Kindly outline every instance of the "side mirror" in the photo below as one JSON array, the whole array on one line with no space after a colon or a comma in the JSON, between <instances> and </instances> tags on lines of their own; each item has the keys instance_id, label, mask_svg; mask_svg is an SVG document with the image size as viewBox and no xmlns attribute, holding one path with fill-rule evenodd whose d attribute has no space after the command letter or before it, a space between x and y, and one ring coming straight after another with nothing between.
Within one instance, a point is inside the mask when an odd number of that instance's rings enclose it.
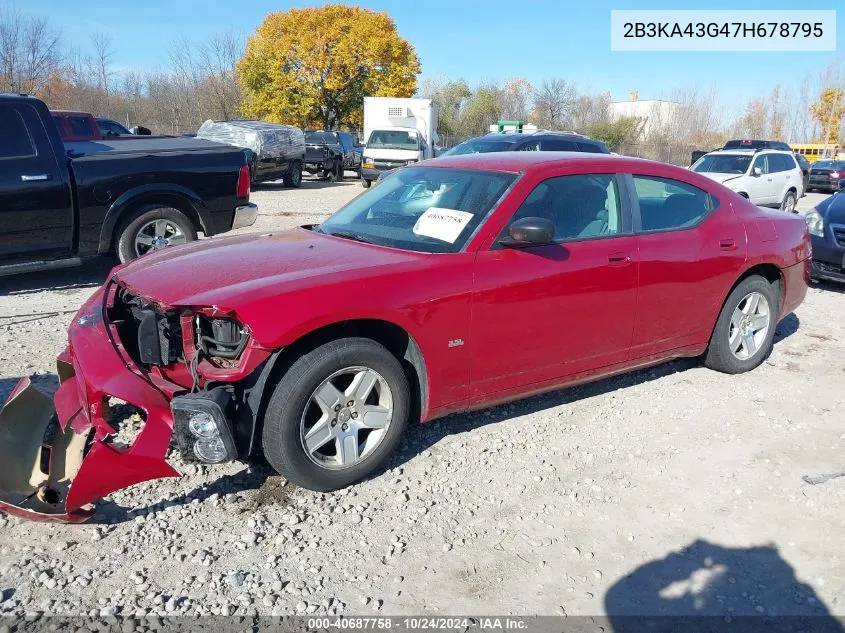
<instances>
[{"instance_id":1,"label":"side mirror","mask_svg":"<svg viewBox=\"0 0 845 633\"><path fill-rule=\"evenodd\" d=\"M152 135L152 131L147 128L140 126L136 126L132 128L131 127L130 132L134 135L139 135L148 136Z\"/></svg>"},{"instance_id":2,"label":"side mirror","mask_svg":"<svg viewBox=\"0 0 845 633\"><path fill-rule=\"evenodd\" d=\"M754 167L752 170L752 175L754 176L758 176L762 175L762 169L759 167Z\"/></svg>"},{"instance_id":3,"label":"side mirror","mask_svg":"<svg viewBox=\"0 0 845 633\"><path fill-rule=\"evenodd\" d=\"M549 244L554 241L554 224L549 220L544 218L534 217L527 217L515 221L509 225L508 229L509 237L500 241L504 246L513 247L529 246Z\"/></svg>"}]
</instances>

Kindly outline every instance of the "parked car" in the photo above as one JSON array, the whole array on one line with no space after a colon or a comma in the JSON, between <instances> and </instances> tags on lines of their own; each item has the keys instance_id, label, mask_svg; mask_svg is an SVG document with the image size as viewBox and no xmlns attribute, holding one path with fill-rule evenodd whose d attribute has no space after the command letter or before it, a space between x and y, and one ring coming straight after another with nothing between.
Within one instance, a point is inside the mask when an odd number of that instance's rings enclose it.
<instances>
[{"instance_id":1,"label":"parked car","mask_svg":"<svg viewBox=\"0 0 845 633\"><path fill-rule=\"evenodd\" d=\"M812 276L816 278L845 283L845 193L837 193L826 198L804 216L812 239ZM845 190L845 177L838 182L840 190Z\"/></svg>"},{"instance_id":2,"label":"parked car","mask_svg":"<svg viewBox=\"0 0 845 633\"><path fill-rule=\"evenodd\" d=\"M38 470L44 428L56 411L23 380L2 415L11 422L3 437L15 466L0 470L0 496L7 510L41 519L84 520L87 505L118 488L177 473L164 458L173 436L185 457L215 464L260 453L291 482L313 490L338 490L372 474L399 445L410 422L488 406L677 358L702 356L709 368L732 374L755 369L770 353L778 321L797 307L806 295L810 267L810 241L803 218L764 210L711 179L668 164L596 154L563 157L536 152L441 157L402 169L347 204L323 223L290 230L203 241L149 255L114 271L71 321L68 349L59 357L61 384L54 398L61 429L49 455L73 467L52 478ZM96 403L110 395L145 410L145 426L127 451L116 451L109 445L114 434ZM78 447L91 435L79 470L62 446ZM27 425L12 423L25 414Z\"/></svg>"},{"instance_id":3,"label":"parked car","mask_svg":"<svg viewBox=\"0 0 845 633\"><path fill-rule=\"evenodd\" d=\"M810 166L809 175L808 186L810 190L818 190L830 193L836 192L840 190L840 181L845 178L845 160L818 160Z\"/></svg>"},{"instance_id":4,"label":"parked car","mask_svg":"<svg viewBox=\"0 0 845 633\"><path fill-rule=\"evenodd\" d=\"M781 141L750 139L734 139L726 142L722 148L726 150L733 149L771 149L792 152L791 147L786 143Z\"/></svg>"},{"instance_id":5,"label":"parked car","mask_svg":"<svg viewBox=\"0 0 845 633\"><path fill-rule=\"evenodd\" d=\"M804 195L804 184L803 175L791 151L761 149L757 150L721 150L709 153L699 159L690 169L723 184L759 206L776 206L785 211L796 212L797 199Z\"/></svg>"},{"instance_id":6,"label":"parked car","mask_svg":"<svg viewBox=\"0 0 845 633\"><path fill-rule=\"evenodd\" d=\"M312 175L319 173L333 181L342 181L345 171L351 171L360 172L362 159L362 150L357 144L351 134L345 132L316 130L305 132L305 170Z\"/></svg>"},{"instance_id":7,"label":"parked car","mask_svg":"<svg viewBox=\"0 0 845 633\"><path fill-rule=\"evenodd\" d=\"M303 168L305 157L305 145L303 131L297 127L260 121L208 121L204 122L197 132L197 137L246 149L249 153L249 166L252 182L263 182L282 179L285 187L297 188L301 186Z\"/></svg>"},{"instance_id":8,"label":"parked car","mask_svg":"<svg viewBox=\"0 0 845 633\"><path fill-rule=\"evenodd\" d=\"M810 164L808 160L801 154L793 153L795 159L802 173L804 188L804 196L809 190L809 176Z\"/></svg>"},{"instance_id":9,"label":"parked car","mask_svg":"<svg viewBox=\"0 0 845 633\"><path fill-rule=\"evenodd\" d=\"M118 137L151 136L151 132L148 128L140 126L136 126L131 129L128 129L119 123L113 120L105 118L97 117L96 122L98 127L105 138Z\"/></svg>"},{"instance_id":10,"label":"parked car","mask_svg":"<svg viewBox=\"0 0 845 633\"><path fill-rule=\"evenodd\" d=\"M50 113L63 141L91 141L102 140L104 136L99 127L96 120L90 113L71 111L51 111Z\"/></svg>"},{"instance_id":11,"label":"parked car","mask_svg":"<svg viewBox=\"0 0 845 633\"><path fill-rule=\"evenodd\" d=\"M254 223L257 208L249 202L249 174L244 151L209 142L177 139L139 139L131 143L98 141L81 142L75 147L87 149L69 156L45 105L34 97L0 96L0 226L0 275L51 266L59 259L64 264L87 255L116 253L123 262L159 248L196 239L198 230L209 236Z\"/></svg>"},{"instance_id":12,"label":"parked car","mask_svg":"<svg viewBox=\"0 0 845 633\"><path fill-rule=\"evenodd\" d=\"M454 156L467 154L510 151L567 151L609 154L609 149L605 143L573 132L560 132L539 131L531 133L491 133L464 141L441 155L444 156Z\"/></svg>"}]
</instances>

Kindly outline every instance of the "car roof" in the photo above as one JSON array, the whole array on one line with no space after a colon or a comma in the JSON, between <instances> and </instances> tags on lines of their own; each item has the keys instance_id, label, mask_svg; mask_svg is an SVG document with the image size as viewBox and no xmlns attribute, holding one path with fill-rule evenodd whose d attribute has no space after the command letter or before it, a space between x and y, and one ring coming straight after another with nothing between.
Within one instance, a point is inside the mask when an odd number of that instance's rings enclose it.
<instances>
[{"instance_id":1,"label":"car roof","mask_svg":"<svg viewBox=\"0 0 845 633\"><path fill-rule=\"evenodd\" d=\"M747 156L752 156L760 154L783 154L792 155L793 152L786 150L767 148L749 149L735 148L729 149L722 149L709 152L708 154L730 155Z\"/></svg>"},{"instance_id":2,"label":"car roof","mask_svg":"<svg viewBox=\"0 0 845 633\"><path fill-rule=\"evenodd\" d=\"M535 132L508 132L500 133L494 132L484 135L468 139L463 143L482 142L489 142L511 144L524 140L536 139L544 137L565 138L570 138L575 140L599 143L601 142L594 139L574 132L560 132L543 130L539 130Z\"/></svg>"},{"instance_id":3,"label":"car roof","mask_svg":"<svg viewBox=\"0 0 845 633\"><path fill-rule=\"evenodd\" d=\"M528 171L548 163L573 162L589 165L605 165L609 162L614 163L615 169L620 171L631 165L659 165L663 167L672 167L663 163L625 156L598 153L546 151L542 152L511 151L447 156L442 156L424 161L417 165L450 168L458 168L497 171L516 173Z\"/></svg>"}]
</instances>

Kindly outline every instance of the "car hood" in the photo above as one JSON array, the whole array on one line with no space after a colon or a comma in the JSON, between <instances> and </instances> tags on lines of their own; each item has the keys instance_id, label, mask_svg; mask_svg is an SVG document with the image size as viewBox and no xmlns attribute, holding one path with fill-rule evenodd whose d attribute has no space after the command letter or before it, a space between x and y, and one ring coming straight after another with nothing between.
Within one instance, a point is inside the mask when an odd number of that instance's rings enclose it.
<instances>
[{"instance_id":1,"label":"car hood","mask_svg":"<svg viewBox=\"0 0 845 633\"><path fill-rule=\"evenodd\" d=\"M845 193L839 192L821 201L815 208L815 209L821 213L824 218L826 223L845 224Z\"/></svg>"},{"instance_id":2,"label":"car hood","mask_svg":"<svg viewBox=\"0 0 845 633\"><path fill-rule=\"evenodd\" d=\"M169 247L134 260L116 271L117 281L134 292L162 305L179 306L217 307L237 310L241 304L258 300L265 296L296 288L340 281L345 279L356 280L397 265L428 257L427 254L380 247L318 233L302 228L285 231L202 240L183 246Z\"/></svg>"},{"instance_id":3,"label":"car hood","mask_svg":"<svg viewBox=\"0 0 845 633\"><path fill-rule=\"evenodd\" d=\"M724 184L729 181L740 178L745 174L731 174L711 172L695 172L719 183Z\"/></svg>"}]
</instances>

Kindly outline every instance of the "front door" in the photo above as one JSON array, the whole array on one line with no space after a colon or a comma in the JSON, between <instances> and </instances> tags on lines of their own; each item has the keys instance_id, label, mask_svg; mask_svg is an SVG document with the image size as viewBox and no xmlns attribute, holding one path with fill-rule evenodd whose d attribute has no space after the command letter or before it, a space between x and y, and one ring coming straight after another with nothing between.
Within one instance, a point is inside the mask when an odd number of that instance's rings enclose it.
<instances>
[{"instance_id":1,"label":"front door","mask_svg":"<svg viewBox=\"0 0 845 633\"><path fill-rule=\"evenodd\" d=\"M555 243L524 248L502 247L498 242L477 254L472 310L472 336L471 395L474 401L498 399L544 387L577 374L626 361L631 343L636 299L638 257L628 206L623 203L619 184L614 174L582 174L553 177L539 182L527 196L508 223L524 217L544 217L555 225ZM501 237L508 235L506 225Z\"/></svg>"},{"instance_id":2,"label":"front door","mask_svg":"<svg viewBox=\"0 0 845 633\"><path fill-rule=\"evenodd\" d=\"M8 101L0 105L0 265L67 256L71 255L73 232L73 218L67 168L57 162L55 151L37 110L23 98L14 103Z\"/></svg>"}]
</instances>

